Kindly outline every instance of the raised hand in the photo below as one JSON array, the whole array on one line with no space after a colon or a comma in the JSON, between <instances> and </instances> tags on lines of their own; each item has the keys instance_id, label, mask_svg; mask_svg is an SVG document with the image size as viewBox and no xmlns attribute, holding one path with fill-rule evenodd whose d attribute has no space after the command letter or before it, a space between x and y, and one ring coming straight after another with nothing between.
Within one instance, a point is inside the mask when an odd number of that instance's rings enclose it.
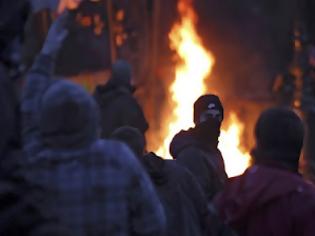
<instances>
[{"instance_id":1,"label":"raised hand","mask_svg":"<svg viewBox=\"0 0 315 236\"><path fill-rule=\"evenodd\" d=\"M58 12L60 14L64 12L64 11L68 9L69 10L73 10L77 8L78 8L78 7L82 1L83 0L60 0L58 7L57 13Z\"/></svg>"},{"instance_id":2,"label":"raised hand","mask_svg":"<svg viewBox=\"0 0 315 236\"><path fill-rule=\"evenodd\" d=\"M42 53L46 55L54 55L58 52L62 45L65 38L67 37L68 33L67 27L66 26L69 13L66 11L58 17L53 23L50 28L43 47L42 49Z\"/></svg>"}]
</instances>

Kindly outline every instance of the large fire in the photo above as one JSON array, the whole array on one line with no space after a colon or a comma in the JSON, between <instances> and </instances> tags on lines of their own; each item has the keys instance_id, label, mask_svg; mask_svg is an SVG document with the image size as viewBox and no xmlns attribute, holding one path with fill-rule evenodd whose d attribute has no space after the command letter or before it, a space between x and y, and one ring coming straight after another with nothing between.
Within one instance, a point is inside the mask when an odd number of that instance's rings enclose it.
<instances>
[{"instance_id":1,"label":"large fire","mask_svg":"<svg viewBox=\"0 0 315 236\"><path fill-rule=\"evenodd\" d=\"M207 88L205 84L205 79L210 75L215 62L214 56L203 47L202 40L198 35L195 26L197 18L189 0L179 0L178 8L181 18L180 22L176 23L173 27L169 35L172 50L176 51L181 60L176 67L175 79L170 88L171 97L175 105L173 109L173 119L168 126L168 130L163 143L157 152L160 155L169 158L168 149L171 141L175 134L181 130L193 126L193 121L192 117L193 111L193 104L198 97L207 92ZM222 132L220 139L220 143L219 147L222 152L226 166L226 170L229 176L234 176L242 173L248 165L249 161L249 155L244 153L240 149L240 139L242 132L242 125L234 114L231 118L228 129Z\"/></svg>"}]
</instances>

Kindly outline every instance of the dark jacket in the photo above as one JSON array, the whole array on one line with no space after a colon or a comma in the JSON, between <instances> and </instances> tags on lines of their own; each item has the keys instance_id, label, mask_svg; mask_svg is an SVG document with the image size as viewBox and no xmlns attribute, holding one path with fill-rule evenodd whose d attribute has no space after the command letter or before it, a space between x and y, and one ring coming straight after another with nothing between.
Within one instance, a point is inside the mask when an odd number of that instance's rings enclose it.
<instances>
[{"instance_id":1,"label":"dark jacket","mask_svg":"<svg viewBox=\"0 0 315 236\"><path fill-rule=\"evenodd\" d=\"M207 211L207 202L203 192L198 183L189 171L179 165L173 160L165 160L157 156L154 153L150 153L142 158L142 162L150 176L166 212L167 222L167 236L175 236L179 235L184 236L196 236L205 234Z\"/></svg>"},{"instance_id":2,"label":"dark jacket","mask_svg":"<svg viewBox=\"0 0 315 236\"><path fill-rule=\"evenodd\" d=\"M61 229L62 225L57 222L56 218L42 211L38 203L45 198L46 192L41 188L28 182L23 174L22 167L25 157L22 152L21 147L21 142L19 132L20 127L19 106L18 99L14 87L14 83L8 78L5 67L0 64L0 128L1 132L0 139L0 235L8 235L12 236L23 235L34 235L38 230L52 226L59 229L56 235L67 235L65 230ZM46 236L47 230L41 235ZM50 230L50 232L57 232L56 230Z\"/></svg>"},{"instance_id":3,"label":"dark jacket","mask_svg":"<svg viewBox=\"0 0 315 236\"><path fill-rule=\"evenodd\" d=\"M1 170L0 176L4 177L7 174L9 174L19 167L17 166L21 160L20 155L21 157L20 149L21 151L20 132L20 126L19 105L17 95L15 92L13 81L10 80L6 72L6 68L0 64L0 128L1 132L0 139L0 166Z\"/></svg>"},{"instance_id":4,"label":"dark jacket","mask_svg":"<svg viewBox=\"0 0 315 236\"><path fill-rule=\"evenodd\" d=\"M222 189L227 177L224 167L224 162L222 156L220 152L216 147L212 147L208 144L198 138L195 134L194 129L190 129L187 131L182 131L177 134L173 139L170 146L170 151L173 158L177 160L178 163L184 166L195 176L205 193L208 200L210 201L216 193Z\"/></svg>"},{"instance_id":5,"label":"dark jacket","mask_svg":"<svg viewBox=\"0 0 315 236\"><path fill-rule=\"evenodd\" d=\"M223 192L218 195L214 202L222 220L237 231L240 236L270 236L274 235L285 236L308 236L315 235L315 226L314 222L315 210L315 191L314 186L306 182L297 174L284 170L256 165L249 169L241 176L229 179Z\"/></svg>"},{"instance_id":6,"label":"dark jacket","mask_svg":"<svg viewBox=\"0 0 315 236\"><path fill-rule=\"evenodd\" d=\"M148 124L143 113L142 109L137 101L133 96L133 88L129 85L124 85L113 83L111 79L106 85L102 86L98 86L95 91L94 96L96 100L99 105L101 113L101 126L102 130L101 137L103 138L107 138L111 135L113 131L120 127L125 126L130 126L138 129L144 134L148 128Z\"/></svg>"},{"instance_id":7,"label":"dark jacket","mask_svg":"<svg viewBox=\"0 0 315 236\"><path fill-rule=\"evenodd\" d=\"M33 236L37 235L46 236L50 235L65 236L70 236L71 234L55 216L49 212L46 212L39 202L43 203L48 195L42 188L29 183L21 173L14 173L9 176L7 174L6 178L0 180L0 234L1 235L20 236L18 235Z\"/></svg>"},{"instance_id":8,"label":"dark jacket","mask_svg":"<svg viewBox=\"0 0 315 236\"><path fill-rule=\"evenodd\" d=\"M65 81L50 81L54 61L48 56L40 55L37 59L27 78L22 104L23 126L24 150L27 156L27 162L25 166L29 180L49 190L51 194L46 200L47 211L52 212L68 227L72 230L72 235L159 235L163 232L165 220L163 209L157 197L149 178L130 150L120 143L100 140L97 137L98 122L97 105L91 96L79 86Z\"/></svg>"}]
</instances>

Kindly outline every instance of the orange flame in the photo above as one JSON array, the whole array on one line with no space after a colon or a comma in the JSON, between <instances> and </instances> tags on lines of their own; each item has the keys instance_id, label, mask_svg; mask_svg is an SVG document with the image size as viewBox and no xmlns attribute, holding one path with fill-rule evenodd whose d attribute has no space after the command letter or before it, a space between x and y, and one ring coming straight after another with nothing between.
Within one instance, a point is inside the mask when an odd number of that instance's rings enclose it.
<instances>
[{"instance_id":1,"label":"orange flame","mask_svg":"<svg viewBox=\"0 0 315 236\"><path fill-rule=\"evenodd\" d=\"M196 15L191 6L190 1L184 0L180 0L178 4L178 9L181 16L180 22L174 25L169 35L171 47L177 53L181 60L176 66L176 70L175 79L170 88L171 97L176 106L173 109L173 119L168 126L168 131L163 143L157 152L160 155L170 159L168 151L170 143L175 134L181 130L193 126L193 121L192 117L193 111L193 104L201 95L206 93L207 89L205 83L205 79L210 75L215 62L214 56L206 50L202 43L201 39L198 35L195 26L197 19ZM239 149L240 137L242 130L241 123L234 116L231 121L231 125L227 130L222 132L220 148L223 152L223 156L225 160L227 172L230 177L241 173L248 166L247 155L242 153Z\"/></svg>"},{"instance_id":2,"label":"orange flame","mask_svg":"<svg viewBox=\"0 0 315 236\"><path fill-rule=\"evenodd\" d=\"M219 140L219 148L221 151L224 159L226 171L229 177L236 176L242 174L245 170L250 164L250 154L243 151L241 145L240 138L243 132L244 126L238 119L235 113L231 113L228 122L229 126L226 130L222 130Z\"/></svg>"},{"instance_id":3,"label":"orange flame","mask_svg":"<svg viewBox=\"0 0 315 236\"><path fill-rule=\"evenodd\" d=\"M158 151L158 154L169 158L168 150L169 144L176 133L183 128L192 126L193 122L191 118L193 113L193 103L201 94L205 93L206 89L204 82L207 75L209 75L214 64L214 57L204 49L195 28L196 17L194 12L187 2L180 1L178 5L178 9L181 15L181 22L174 25L169 35L171 44L171 48L177 52L182 61L177 64L175 80L170 88L170 92L172 95L172 99L176 105L173 112L174 114L174 120L168 125L168 134L163 144Z\"/></svg>"}]
</instances>

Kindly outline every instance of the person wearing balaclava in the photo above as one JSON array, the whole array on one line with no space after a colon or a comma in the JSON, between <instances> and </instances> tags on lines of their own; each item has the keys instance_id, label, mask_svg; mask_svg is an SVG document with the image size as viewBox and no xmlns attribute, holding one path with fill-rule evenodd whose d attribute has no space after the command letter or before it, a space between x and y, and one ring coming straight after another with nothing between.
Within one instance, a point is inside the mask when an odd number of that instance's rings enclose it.
<instances>
[{"instance_id":1,"label":"person wearing balaclava","mask_svg":"<svg viewBox=\"0 0 315 236\"><path fill-rule=\"evenodd\" d=\"M112 67L112 74L110 80L104 85L97 86L94 93L94 97L99 105L101 113L101 138L109 138L113 131L120 127L129 126L136 128L143 134L147 131L148 125L142 109L138 102L134 97L135 87L131 83L131 79L132 69L129 63L123 60L116 61Z\"/></svg>"},{"instance_id":2,"label":"person wearing balaclava","mask_svg":"<svg viewBox=\"0 0 315 236\"><path fill-rule=\"evenodd\" d=\"M303 143L304 129L303 122L294 111L284 108L272 108L263 112L256 123L255 132L256 146L252 149L253 166L250 167L240 176L229 179L226 184L223 191L216 196L214 200L215 207L219 213L221 220L234 229L238 235L247 236L269 236L273 235L298 236L311 236L315 235L315 226L314 222L315 210L315 187L309 182L305 181L299 173L299 164Z\"/></svg>"},{"instance_id":3,"label":"person wearing balaclava","mask_svg":"<svg viewBox=\"0 0 315 236\"><path fill-rule=\"evenodd\" d=\"M177 160L177 162L188 168L191 172L196 177L204 191L209 201L211 201L214 195L221 190L227 177L222 156L218 148L218 140L220 133L221 124L224 117L224 110L219 97L209 94L208 95L204 95L198 98L194 105L194 119L195 127L185 131L180 131L173 139L170 146L170 152L173 158Z\"/></svg>"}]
</instances>

